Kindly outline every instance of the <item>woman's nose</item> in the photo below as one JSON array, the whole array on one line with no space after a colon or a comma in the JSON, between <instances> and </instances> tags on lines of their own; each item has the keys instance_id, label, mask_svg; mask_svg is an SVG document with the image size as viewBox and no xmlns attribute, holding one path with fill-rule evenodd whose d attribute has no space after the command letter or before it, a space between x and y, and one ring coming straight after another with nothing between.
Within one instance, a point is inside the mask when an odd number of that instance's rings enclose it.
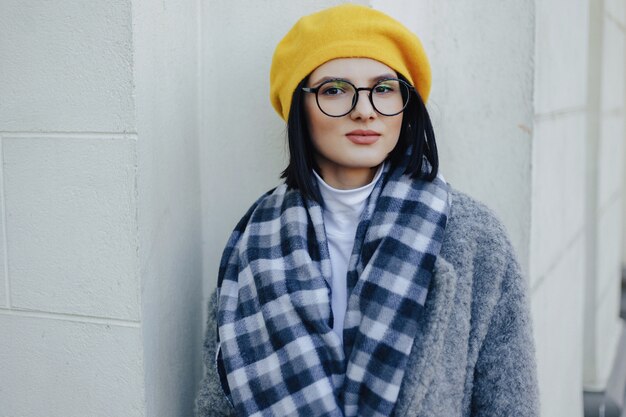
<instances>
[{"instance_id":1,"label":"woman's nose","mask_svg":"<svg viewBox=\"0 0 626 417\"><path fill-rule=\"evenodd\" d=\"M351 119L368 119L375 118L377 114L371 103L369 99L369 91L363 90L357 92L358 96L356 105L350 114Z\"/></svg>"}]
</instances>

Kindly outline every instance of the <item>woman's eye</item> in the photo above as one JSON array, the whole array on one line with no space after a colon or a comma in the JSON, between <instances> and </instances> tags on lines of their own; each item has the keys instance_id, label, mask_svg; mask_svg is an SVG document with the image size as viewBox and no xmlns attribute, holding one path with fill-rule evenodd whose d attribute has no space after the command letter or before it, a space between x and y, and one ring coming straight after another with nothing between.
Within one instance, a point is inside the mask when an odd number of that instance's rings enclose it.
<instances>
[{"instance_id":1,"label":"woman's eye","mask_svg":"<svg viewBox=\"0 0 626 417\"><path fill-rule=\"evenodd\" d=\"M348 88L347 84L339 82L333 82L325 85L321 87L320 93L324 95L330 96L334 96L343 94L347 92Z\"/></svg>"},{"instance_id":2,"label":"woman's eye","mask_svg":"<svg viewBox=\"0 0 626 417\"><path fill-rule=\"evenodd\" d=\"M330 87L325 89L324 89L322 93L326 95L336 95L341 93L342 91L340 88L336 87Z\"/></svg>"},{"instance_id":3,"label":"woman's eye","mask_svg":"<svg viewBox=\"0 0 626 417\"><path fill-rule=\"evenodd\" d=\"M392 92L395 90L393 86L392 85L384 84L380 84L374 87L374 92L377 94L383 94Z\"/></svg>"}]
</instances>

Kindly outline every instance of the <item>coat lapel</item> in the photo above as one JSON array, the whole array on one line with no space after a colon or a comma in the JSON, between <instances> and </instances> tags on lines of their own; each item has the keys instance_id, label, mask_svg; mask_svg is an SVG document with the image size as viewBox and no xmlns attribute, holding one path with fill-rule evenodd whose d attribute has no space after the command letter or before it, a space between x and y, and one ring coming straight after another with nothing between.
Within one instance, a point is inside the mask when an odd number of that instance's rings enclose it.
<instances>
[{"instance_id":1,"label":"coat lapel","mask_svg":"<svg viewBox=\"0 0 626 417\"><path fill-rule=\"evenodd\" d=\"M424 312L420 321L420 329L417 334L408 360L407 366L394 412L394 417L405 417L409 411L414 412L419 410L428 390L435 373L435 366L442 351L445 333L448 326L448 322L454 301L457 279L457 275L452 265L440 256L438 256L435 263L435 268L425 306Z\"/></svg>"}]
</instances>

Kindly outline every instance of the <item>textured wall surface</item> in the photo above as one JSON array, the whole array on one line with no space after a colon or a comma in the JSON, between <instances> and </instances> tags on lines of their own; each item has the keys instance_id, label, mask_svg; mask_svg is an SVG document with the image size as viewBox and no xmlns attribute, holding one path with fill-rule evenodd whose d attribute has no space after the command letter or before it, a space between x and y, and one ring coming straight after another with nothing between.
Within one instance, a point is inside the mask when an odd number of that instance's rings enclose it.
<instances>
[{"instance_id":1,"label":"textured wall surface","mask_svg":"<svg viewBox=\"0 0 626 417\"><path fill-rule=\"evenodd\" d=\"M134 130L134 106L132 92L132 52L130 0L115 0L104 2L87 2L79 0L61 0L53 2L42 0L3 0L0 4L0 30L2 37L0 44L0 98L0 125L2 130L19 131L50 131L125 132Z\"/></svg>"},{"instance_id":2,"label":"textured wall surface","mask_svg":"<svg viewBox=\"0 0 626 417\"><path fill-rule=\"evenodd\" d=\"M5 135L3 139L3 161L5 206L7 217L7 249L11 307L21 309L139 321L139 285L135 275L136 265L135 173L135 137L106 138Z\"/></svg>"},{"instance_id":3,"label":"textured wall surface","mask_svg":"<svg viewBox=\"0 0 626 417\"><path fill-rule=\"evenodd\" d=\"M133 94L131 19L130 1L118 0L102 3L61 0L53 2L38 0L0 2L0 112L2 228L0 232L2 275L0 311L0 413L2 417L144 416L144 386L137 231L137 141Z\"/></svg>"},{"instance_id":4,"label":"textured wall surface","mask_svg":"<svg viewBox=\"0 0 626 417\"><path fill-rule=\"evenodd\" d=\"M624 59L626 28L625 10L626 2L622 0L607 0L603 2L591 2L591 25L590 50L594 53L589 62L590 74L589 115L590 125L587 151L590 177L588 187L589 191L586 216L588 229L586 301L584 383L586 388L592 390L604 389L611 372L622 325L619 319L619 294L622 259L621 255L624 190L622 180L623 176L625 129L625 113L624 108L626 69Z\"/></svg>"},{"instance_id":5,"label":"textured wall surface","mask_svg":"<svg viewBox=\"0 0 626 417\"><path fill-rule=\"evenodd\" d=\"M138 150L138 228L140 271L142 286L142 324L145 370L145 393L146 417L191 416L196 385L202 370L200 357L202 320L201 224L198 143L198 16L198 3L179 0L155 3L147 0L133 0L134 81L136 90Z\"/></svg>"},{"instance_id":6,"label":"textured wall surface","mask_svg":"<svg viewBox=\"0 0 626 417\"><path fill-rule=\"evenodd\" d=\"M145 416L141 345L141 332L137 325L131 323L72 316L51 317L47 314L21 311L12 314L0 313L0 331L5 336L0 344L0 365L2 369L0 397L0 415L8 417L33 417L37 416L64 417L109 417L113 416L136 417Z\"/></svg>"},{"instance_id":7,"label":"textured wall surface","mask_svg":"<svg viewBox=\"0 0 626 417\"><path fill-rule=\"evenodd\" d=\"M53 3L35 0L23 2L2 2L0 12L0 98L0 136L2 143L2 263L0 326L11 342L0 344L0 368L15 376L0 392L0 413L4 417L53 416L190 416L197 382L200 376L202 285L200 189L198 170L198 14L194 3L168 1L157 5L140 1L114 1L97 5L67 0Z\"/></svg>"},{"instance_id":8,"label":"textured wall surface","mask_svg":"<svg viewBox=\"0 0 626 417\"><path fill-rule=\"evenodd\" d=\"M533 315L537 345L537 354L540 391L542 395L542 416L582 416L583 317L584 311L585 237L585 198L584 189L586 175L585 164L587 80L587 49L581 46L587 43L589 14L587 0L553 0L536 3L535 83L534 100L535 113L533 139L532 182L532 214L530 252L530 279L533 296ZM564 19L561 11L568 8L568 18Z\"/></svg>"}]
</instances>

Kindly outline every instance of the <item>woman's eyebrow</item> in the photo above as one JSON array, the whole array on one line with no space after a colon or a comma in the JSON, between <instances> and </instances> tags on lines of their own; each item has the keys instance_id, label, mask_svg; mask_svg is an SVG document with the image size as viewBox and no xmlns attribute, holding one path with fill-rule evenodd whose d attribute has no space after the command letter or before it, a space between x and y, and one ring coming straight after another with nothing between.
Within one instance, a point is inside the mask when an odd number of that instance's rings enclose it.
<instances>
[{"instance_id":1,"label":"woman's eyebrow","mask_svg":"<svg viewBox=\"0 0 626 417\"><path fill-rule=\"evenodd\" d=\"M330 80L343 80L348 81L354 83L350 78L337 76L325 76L315 82L311 84L314 88L318 86L324 82ZM387 73L370 78L370 83L376 82L384 79L393 78L397 78L397 75L390 73Z\"/></svg>"},{"instance_id":2,"label":"woman's eyebrow","mask_svg":"<svg viewBox=\"0 0 626 417\"><path fill-rule=\"evenodd\" d=\"M345 78L332 76L325 76L315 82L314 81L311 85L315 87L326 81L333 80L343 80L350 81Z\"/></svg>"},{"instance_id":3,"label":"woman's eyebrow","mask_svg":"<svg viewBox=\"0 0 626 417\"><path fill-rule=\"evenodd\" d=\"M376 82L384 79L395 78L393 79L397 78L397 75L389 73L388 73L381 75L374 78L370 79L371 82Z\"/></svg>"}]
</instances>

